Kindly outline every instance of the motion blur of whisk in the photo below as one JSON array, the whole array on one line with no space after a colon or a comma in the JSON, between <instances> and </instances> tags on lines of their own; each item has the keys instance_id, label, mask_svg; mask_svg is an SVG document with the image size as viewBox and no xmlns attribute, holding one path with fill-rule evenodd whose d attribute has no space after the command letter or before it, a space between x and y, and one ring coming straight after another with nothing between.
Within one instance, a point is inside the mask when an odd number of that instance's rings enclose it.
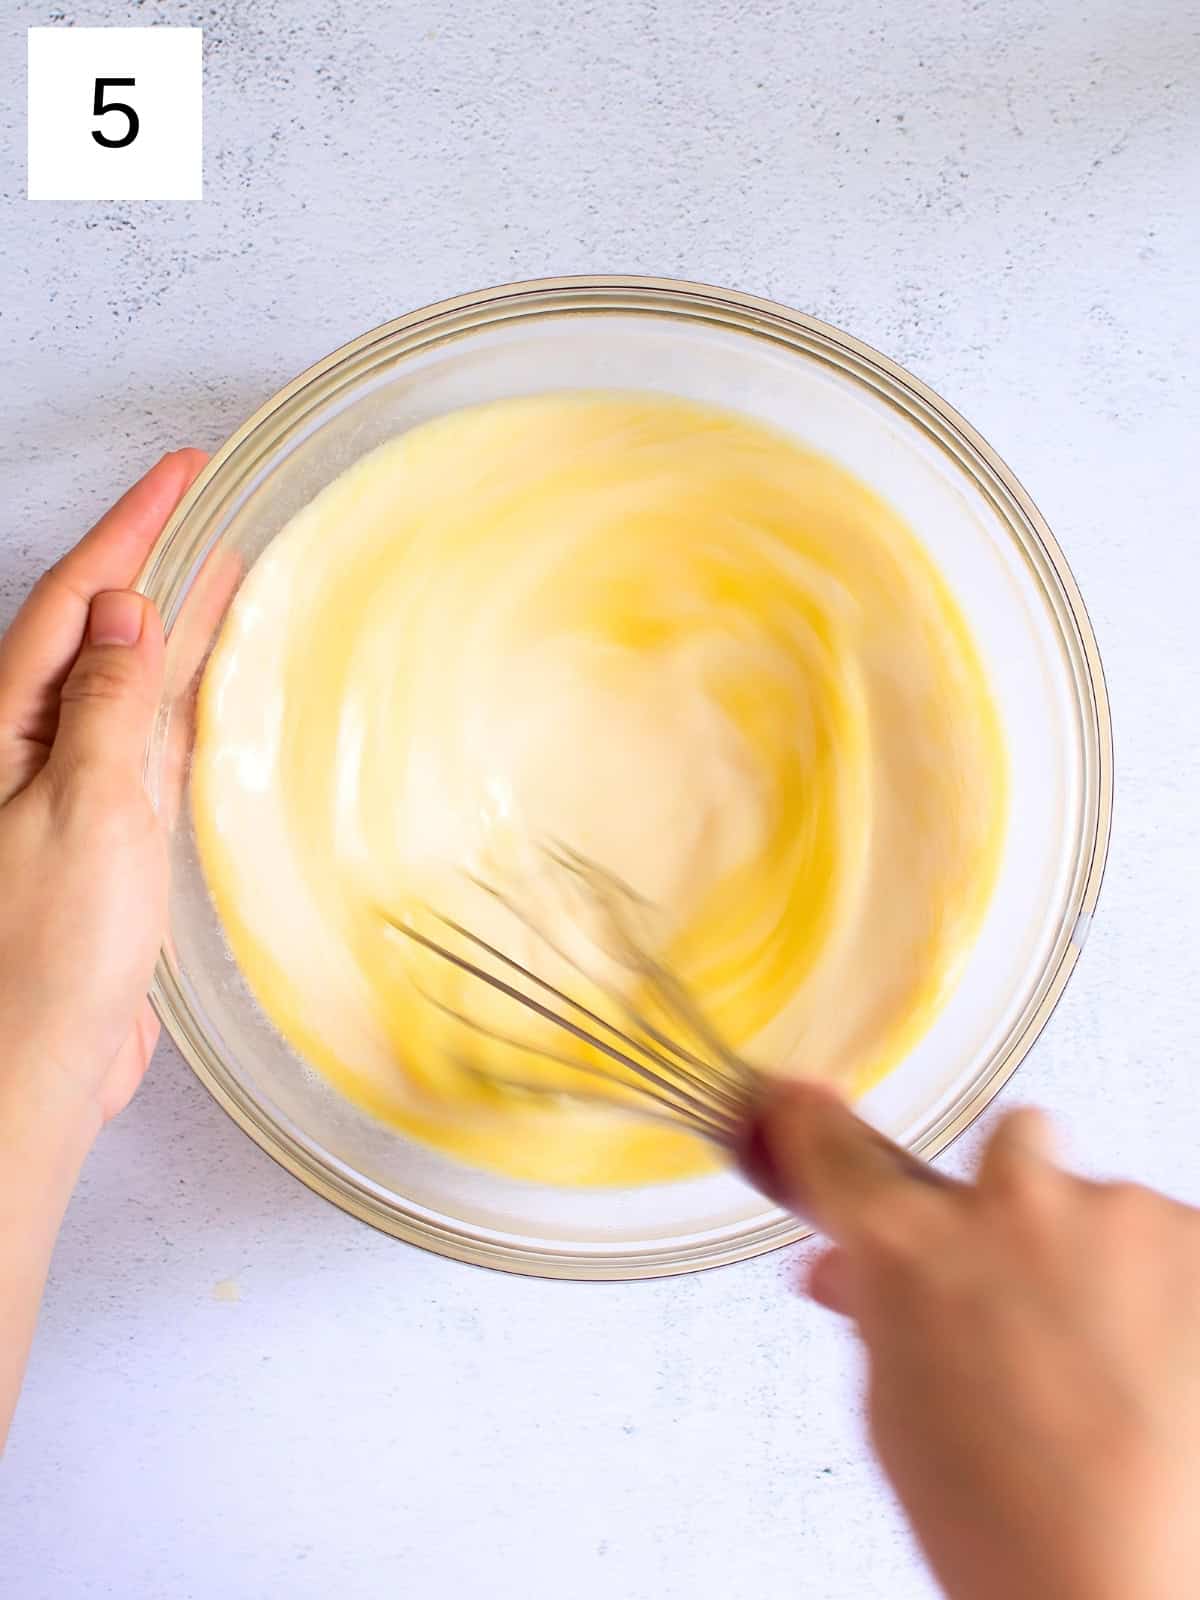
<instances>
[{"instance_id":1,"label":"motion blur of whisk","mask_svg":"<svg viewBox=\"0 0 1200 1600\"><path fill-rule=\"evenodd\" d=\"M407 974L424 998L447 1022L447 1054L457 1069L504 1092L567 1096L668 1121L728 1148L735 1143L755 1100L758 1079L753 1069L722 1041L682 982L651 951L654 910L620 879L565 845L540 846L540 862L579 938L552 939L532 910L512 894L478 878L470 882L522 932L522 960L477 930L431 906L414 906L400 916L383 913L388 929L408 946Z\"/></svg>"}]
</instances>

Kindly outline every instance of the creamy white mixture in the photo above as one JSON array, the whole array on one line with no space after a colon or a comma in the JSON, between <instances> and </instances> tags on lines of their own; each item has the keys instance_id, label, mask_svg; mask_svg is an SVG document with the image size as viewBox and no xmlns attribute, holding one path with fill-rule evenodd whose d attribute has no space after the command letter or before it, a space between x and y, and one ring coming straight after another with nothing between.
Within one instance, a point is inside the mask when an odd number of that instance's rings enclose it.
<instances>
[{"instance_id":1,"label":"creamy white mixture","mask_svg":"<svg viewBox=\"0 0 1200 1600\"><path fill-rule=\"evenodd\" d=\"M605 981L633 982L595 943L596 930L546 858L546 845L565 844L622 879L655 907L643 927L733 1045L770 1067L834 1076L858 1088L886 1069L932 1020L978 927L995 872L1004 815L1004 753L987 686L964 625L930 561L895 514L840 468L750 421L666 398L561 394L509 402L450 415L383 446L333 483L276 538L241 588L203 682L193 815L206 872L234 952L268 1015L300 1051L373 1112L450 1151L521 1176L600 1182L672 1175L704 1164L702 1149L680 1134L578 1101L496 1093L456 1067L464 1035L427 994L511 1032L509 1005L413 958L384 920L437 908L560 981L569 970L477 878L513 897L552 941ZM529 1075L529 1057L492 1044L480 1058L503 1077Z\"/></svg>"}]
</instances>

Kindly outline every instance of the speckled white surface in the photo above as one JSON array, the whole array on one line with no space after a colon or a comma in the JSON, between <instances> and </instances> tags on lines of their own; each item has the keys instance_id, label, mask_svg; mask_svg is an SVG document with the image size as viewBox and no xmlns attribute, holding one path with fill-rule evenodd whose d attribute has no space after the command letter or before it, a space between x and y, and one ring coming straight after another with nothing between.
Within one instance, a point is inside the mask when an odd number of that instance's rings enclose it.
<instances>
[{"instance_id":1,"label":"speckled white surface","mask_svg":"<svg viewBox=\"0 0 1200 1600\"><path fill-rule=\"evenodd\" d=\"M1200 204L1200 7L1195 0L1045 5L1042 0L804 0L610 0L568 8L530 0L392 6L385 0L96 0L86 8L11 6L0 28L6 103L0 255L4 520L0 551L0 623L32 579L137 472L172 444L214 444L284 379L359 330L444 294L517 277L603 269L686 275L768 294L841 324L910 366L968 414L1022 476L1062 541L1089 602L1108 669L1118 738L1118 813L1108 881L1085 960L1016 1091L1057 1111L1076 1157L1095 1170L1124 1169L1199 1201L1200 852L1197 848L1200 543L1195 536ZM311 1196L238 1133L165 1046L137 1103L103 1138L68 1217L0 1489L0 1590L21 1600L382 1597L501 1600L927 1599L933 1592L861 1441L854 1348L837 1324L788 1293L796 1262L778 1257L690 1279L627 1286L547 1285L454 1266L374 1234ZM206 199L200 204L30 204L24 200L24 26L53 22L202 24L206 32Z\"/></svg>"}]
</instances>

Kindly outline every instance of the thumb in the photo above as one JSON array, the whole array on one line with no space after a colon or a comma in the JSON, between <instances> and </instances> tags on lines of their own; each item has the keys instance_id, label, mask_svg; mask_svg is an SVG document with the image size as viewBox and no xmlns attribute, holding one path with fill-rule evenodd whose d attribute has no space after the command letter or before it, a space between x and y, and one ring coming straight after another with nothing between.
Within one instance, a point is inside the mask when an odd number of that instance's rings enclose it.
<instances>
[{"instance_id":1,"label":"thumb","mask_svg":"<svg viewBox=\"0 0 1200 1600\"><path fill-rule=\"evenodd\" d=\"M878 1220L922 1188L954 1188L953 1183L862 1121L833 1089L812 1082L782 1081L770 1086L746 1135L739 1156L744 1173L773 1200L806 1217L831 1238L844 1244L873 1231Z\"/></svg>"},{"instance_id":2,"label":"thumb","mask_svg":"<svg viewBox=\"0 0 1200 1600\"><path fill-rule=\"evenodd\" d=\"M72 768L106 768L140 776L145 748L153 726L162 686L164 649L161 625L154 607L145 596L131 591L107 591L96 595L91 602L85 641L61 691L59 718L51 761Z\"/></svg>"}]
</instances>

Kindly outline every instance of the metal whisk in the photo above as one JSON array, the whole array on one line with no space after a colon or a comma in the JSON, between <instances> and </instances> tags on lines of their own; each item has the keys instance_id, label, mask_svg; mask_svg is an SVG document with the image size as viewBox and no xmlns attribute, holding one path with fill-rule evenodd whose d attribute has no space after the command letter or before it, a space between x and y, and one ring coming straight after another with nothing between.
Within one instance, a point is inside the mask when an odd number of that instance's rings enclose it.
<instances>
[{"instance_id":1,"label":"metal whisk","mask_svg":"<svg viewBox=\"0 0 1200 1600\"><path fill-rule=\"evenodd\" d=\"M618 878L572 850L559 845L545 847L546 860L573 886L603 931L606 955L639 981L640 1003L619 986L599 978L550 939L523 907L495 887L476 879L471 880L523 924L548 951L601 991L621 1021L620 1025L521 963L461 923L428 907L423 914L438 930L434 936L405 919L382 913L387 926L404 938L574 1041L577 1048L561 1050L484 1022L417 983L418 990L432 1006L474 1034L570 1070L569 1086L489 1071L463 1051L453 1054L457 1066L486 1082L525 1092L598 1101L682 1126L728 1148L745 1126L758 1092L758 1074L720 1038L682 982L649 953L631 929L645 904ZM661 1024L647 1014L646 1000L664 1018Z\"/></svg>"}]
</instances>

